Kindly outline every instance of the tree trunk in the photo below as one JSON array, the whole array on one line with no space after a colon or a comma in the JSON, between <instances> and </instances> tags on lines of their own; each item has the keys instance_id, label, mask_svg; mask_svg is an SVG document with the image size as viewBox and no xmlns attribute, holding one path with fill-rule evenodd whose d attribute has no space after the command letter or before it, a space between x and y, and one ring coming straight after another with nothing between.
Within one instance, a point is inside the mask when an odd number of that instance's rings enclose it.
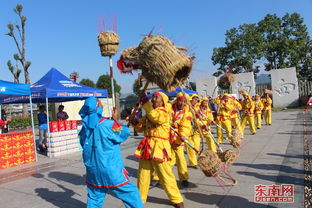
<instances>
[{"instance_id":1,"label":"tree trunk","mask_svg":"<svg viewBox=\"0 0 312 208\"><path fill-rule=\"evenodd\" d=\"M29 116L28 109L28 104L24 103L26 104L22 104L23 108L22 111L22 115L25 117Z\"/></svg>"}]
</instances>

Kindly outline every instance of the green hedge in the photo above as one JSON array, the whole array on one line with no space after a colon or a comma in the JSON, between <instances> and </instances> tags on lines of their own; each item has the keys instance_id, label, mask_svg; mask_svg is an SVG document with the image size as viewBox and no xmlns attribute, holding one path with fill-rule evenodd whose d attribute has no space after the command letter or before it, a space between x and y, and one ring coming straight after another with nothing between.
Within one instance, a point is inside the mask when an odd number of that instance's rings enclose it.
<instances>
[{"instance_id":1,"label":"green hedge","mask_svg":"<svg viewBox=\"0 0 312 208\"><path fill-rule=\"evenodd\" d=\"M17 116L13 117L12 117L10 122L9 123L9 127L12 129L26 129L31 127L31 117ZM35 127L38 123L38 122L36 118L34 118Z\"/></svg>"}]
</instances>

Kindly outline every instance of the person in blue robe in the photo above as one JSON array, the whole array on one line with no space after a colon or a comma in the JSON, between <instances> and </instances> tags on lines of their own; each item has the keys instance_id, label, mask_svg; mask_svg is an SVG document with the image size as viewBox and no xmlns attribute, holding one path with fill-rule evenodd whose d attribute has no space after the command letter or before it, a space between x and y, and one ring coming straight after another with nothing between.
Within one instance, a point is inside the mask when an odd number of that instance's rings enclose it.
<instances>
[{"instance_id":1,"label":"person in blue robe","mask_svg":"<svg viewBox=\"0 0 312 208\"><path fill-rule=\"evenodd\" d=\"M113 119L102 119L102 105L100 101L93 97L89 97L85 102L79 113L82 119L82 123L83 127L80 133L80 140L83 150L83 161L86 167L86 180L88 195L87 204L87 208L102 208L107 192L110 191L118 198L123 201L126 208L142 208L144 207L138 190L135 184L129 178L127 170L125 169L120 149L120 143L124 142L130 135L130 131L128 127L120 122L117 122L117 113L115 109L113 111Z\"/></svg>"}]
</instances>

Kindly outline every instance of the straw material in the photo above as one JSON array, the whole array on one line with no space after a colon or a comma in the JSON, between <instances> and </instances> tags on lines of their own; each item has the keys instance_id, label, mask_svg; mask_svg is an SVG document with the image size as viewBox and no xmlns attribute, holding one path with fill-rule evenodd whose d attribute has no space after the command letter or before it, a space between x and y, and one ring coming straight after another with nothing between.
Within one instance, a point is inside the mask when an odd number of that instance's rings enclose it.
<instances>
[{"instance_id":1,"label":"straw material","mask_svg":"<svg viewBox=\"0 0 312 208\"><path fill-rule=\"evenodd\" d=\"M98 40L102 56L111 56L116 54L118 50L119 42L119 37L115 32L111 31L103 31L105 32L100 32L98 35Z\"/></svg>"},{"instance_id":2,"label":"straw material","mask_svg":"<svg viewBox=\"0 0 312 208\"><path fill-rule=\"evenodd\" d=\"M267 89L263 89L263 93L268 94L272 94L273 93L272 90Z\"/></svg>"},{"instance_id":3,"label":"straw material","mask_svg":"<svg viewBox=\"0 0 312 208\"><path fill-rule=\"evenodd\" d=\"M121 59L124 59L129 60L134 62L137 61L137 60L139 56L137 49L137 47L135 46L128 48L122 51L121 55Z\"/></svg>"},{"instance_id":4,"label":"straw material","mask_svg":"<svg viewBox=\"0 0 312 208\"><path fill-rule=\"evenodd\" d=\"M248 95L248 92L245 90L239 90L239 93L242 95Z\"/></svg>"},{"instance_id":5,"label":"straw material","mask_svg":"<svg viewBox=\"0 0 312 208\"><path fill-rule=\"evenodd\" d=\"M237 129L233 129L231 133L232 135L232 139L230 143L234 148L240 148L243 136L242 136L241 132Z\"/></svg>"},{"instance_id":6,"label":"straw material","mask_svg":"<svg viewBox=\"0 0 312 208\"><path fill-rule=\"evenodd\" d=\"M228 83L230 84L234 82L235 80L235 75L233 73L227 72L221 76L219 81L224 83Z\"/></svg>"},{"instance_id":7,"label":"straw material","mask_svg":"<svg viewBox=\"0 0 312 208\"><path fill-rule=\"evenodd\" d=\"M229 150L231 149L224 151L225 152L220 152L218 153L219 157L221 160L223 162L227 164L233 164L237 159L239 155L238 154L238 153L233 150Z\"/></svg>"},{"instance_id":8,"label":"straw material","mask_svg":"<svg viewBox=\"0 0 312 208\"><path fill-rule=\"evenodd\" d=\"M151 36L146 36L136 48L128 48L122 52L122 58L132 61L139 66L140 69L142 69L142 75L149 81L158 85L162 89L168 92L174 91L178 86L183 85L189 76L192 68L192 59L179 50L187 50L184 48L175 46L169 39L163 36L157 35L149 35Z\"/></svg>"},{"instance_id":9,"label":"straw material","mask_svg":"<svg viewBox=\"0 0 312 208\"><path fill-rule=\"evenodd\" d=\"M202 151L198 159L198 164L205 175L209 177L216 176L220 174L220 166L221 162L218 155L214 152L211 150L205 150L203 151Z\"/></svg>"}]
</instances>

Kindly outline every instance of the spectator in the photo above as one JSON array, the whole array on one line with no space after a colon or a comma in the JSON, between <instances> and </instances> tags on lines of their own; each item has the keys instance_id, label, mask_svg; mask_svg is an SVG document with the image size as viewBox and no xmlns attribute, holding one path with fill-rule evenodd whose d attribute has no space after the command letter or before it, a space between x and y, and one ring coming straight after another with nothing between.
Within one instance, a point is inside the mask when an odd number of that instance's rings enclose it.
<instances>
[{"instance_id":1,"label":"spectator","mask_svg":"<svg viewBox=\"0 0 312 208\"><path fill-rule=\"evenodd\" d=\"M57 114L57 120L62 120L60 121L64 120L66 120L70 117L68 115L64 110L64 106L62 105L61 104L58 108L59 112Z\"/></svg>"},{"instance_id":2,"label":"spectator","mask_svg":"<svg viewBox=\"0 0 312 208\"><path fill-rule=\"evenodd\" d=\"M311 107L312 105L312 95L309 95L309 99L306 105Z\"/></svg>"},{"instance_id":3,"label":"spectator","mask_svg":"<svg viewBox=\"0 0 312 208\"><path fill-rule=\"evenodd\" d=\"M211 109L214 119L216 119L218 108L218 106L214 101L212 97L208 96L209 102L208 104L210 109Z\"/></svg>"},{"instance_id":4,"label":"spectator","mask_svg":"<svg viewBox=\"0 0 312 208\"><path fill-rule=\"evenodd\" d=\"M47 120L47 116L45 106L41 105L39 108L40 113L37 116L38 120L39 136L39 147L40 151L45 152L47 148L46 144L47 140L47 131L48 127Z\"/></svg>"},{"instance_id":5,"label":"spectator","mask_svg":"<svg viewBox=\"0 0 312 208\"><path fill-rule=\"evenodd\" d=\"M4 123L3 122L3 126L1 126L2 133L7 133L8 131L8 122L10 121L9 117L8 119L6 113L4 109L2 109L1 112L1 119Z\"/></svg>"}]
</instances>

